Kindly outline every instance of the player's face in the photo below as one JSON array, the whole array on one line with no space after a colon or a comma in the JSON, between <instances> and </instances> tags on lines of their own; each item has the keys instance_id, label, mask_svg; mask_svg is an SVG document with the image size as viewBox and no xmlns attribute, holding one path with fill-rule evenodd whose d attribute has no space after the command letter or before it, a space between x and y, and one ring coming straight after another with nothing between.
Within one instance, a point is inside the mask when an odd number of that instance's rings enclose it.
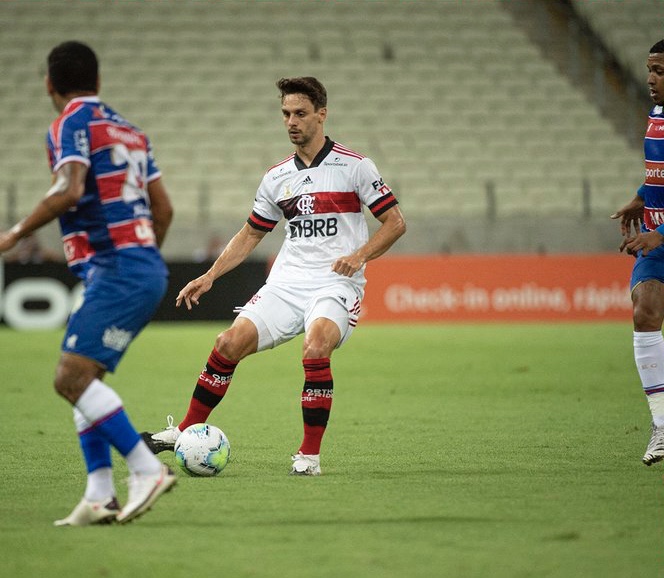
<instances>
[{"instance_id":1,"label":"player's face","mask_svg":"<svg viewBox=\"0 0 664 578\"><path fill-rule=\"evenodd\" d=\"M647 67L649 72L647 81L651 98L656 105L664 105L664 53L657 53L655 54L650 54L647 63Z\"/></svg>"},{"instance_id":2,"label":"player's face","mask_svg":"<svg viewBox=\"0 0 664 578\"><path fill-rule=\"evenodd\" d=\"M292 94L284 96L282 103L282 113L284 122L291 142L297 146L304 147L321 134L323 129L323 125L326 115L326 108L322 108L316 111L313 104L309 98L302 94Z\"/></svg>"}]
</instances>

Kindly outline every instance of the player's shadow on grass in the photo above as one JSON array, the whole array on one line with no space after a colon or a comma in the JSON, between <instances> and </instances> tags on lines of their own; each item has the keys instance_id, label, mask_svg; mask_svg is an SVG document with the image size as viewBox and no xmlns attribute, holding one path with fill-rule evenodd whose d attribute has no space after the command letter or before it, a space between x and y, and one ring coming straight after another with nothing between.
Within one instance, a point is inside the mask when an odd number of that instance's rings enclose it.
<instances>
[{"instance_id":1,"label":"player's shadow on grass","mask_svg":"<svg viewBox=\"0 0 664 578\"><path fill-rule=\"evenodd\" d=\"M263 521L227 522L228 527L265 527L300 526L304 525L311 526L325 526L344 525L359 526L366 525L371 526L378 525L411 524L431 523L436 524L442 523L453 524L467 523L478 524L484 524L498 521L499 520L484 517L468 516L442 516L436 516L377 518L367 518L354 520L340 519L295 520L291 519ZM200 520L196 522L196 527L205 527L218 528L219 522L206 522ZM161 522L153 525L163 527L169 527L174 524Z\"/></svg>"},{"instance_id":2,"label":"player's shadow on grass","mask_svg":"<svg viewBox=\"0 0 664 578\"><path fill-rule=\"evenodd\" d=\"M482 517L447 516L442 515L436 516L377 518L368 518L352 520L344 519L339 519L295 520L272 521L263 525L299 525L303 524L320 526L341 524L346 525L382 525L411 523L415 524L424 523L449 523L453 524L464 523L480 523L495 522L491 519Z\"/></svg>"}]
</instances>

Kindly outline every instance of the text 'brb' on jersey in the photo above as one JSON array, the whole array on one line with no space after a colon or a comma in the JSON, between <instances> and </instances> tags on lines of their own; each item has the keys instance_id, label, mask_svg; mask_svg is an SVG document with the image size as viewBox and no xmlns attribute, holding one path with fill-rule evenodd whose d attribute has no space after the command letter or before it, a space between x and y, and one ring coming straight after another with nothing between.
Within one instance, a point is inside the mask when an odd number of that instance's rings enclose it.
<instances>
[{"instance_id":1,"label":"text 'brb' on jersey","mask_svg":"<svg viewBox=\"0 0 664 578\"><path fill-rule=\"evenodd\" d=\"M362 207L366 205L376 218L398 203L389 187L385 184L372 160L326 138L326 144L308 168L295 153L268 170L261 182L248 223L256 229L271 232L283 215L286 219L286 238L271 270L268 282L293 284L322 285L340 278L331 269L332 263L339 257L349 255L368 241L368 230ZM361 289L365 283L363 267L352 279Z\"/></svg>"},{"instance_id":2,"label":"text 'brb' on jersey","mask_svg":"<svg viewBox=\"0 0 664 578\"><path fill-rule=\"evenodd\" d=\"M80 162L88 167L84 193L78 204L59 218L65 254L68 265L75 274L83 279L90 264L103 266L112 262L119 253L125 250L143 249L146 266L153 260L156 267L161 260L157 250L147 192L147 183L160 177L147 136L94 96L75 98L68 103L60 116L51 124L47 137L47 147L51 169L54 173L67 162Z\"/></svg>"},{"instance_id":3,"label":"text 'brb' on jersey","mask_svg":"<svg viewBox=\"0 0 664 578\"><path fill-rule=\"evenodd\" d=\"M664 224L664 108L656 105L650 112L647 129L644 141L645 165L645 178L644 183L639 190L639 194L644 200L644 230L653 230Z\"/></svg>"}]
</instances>

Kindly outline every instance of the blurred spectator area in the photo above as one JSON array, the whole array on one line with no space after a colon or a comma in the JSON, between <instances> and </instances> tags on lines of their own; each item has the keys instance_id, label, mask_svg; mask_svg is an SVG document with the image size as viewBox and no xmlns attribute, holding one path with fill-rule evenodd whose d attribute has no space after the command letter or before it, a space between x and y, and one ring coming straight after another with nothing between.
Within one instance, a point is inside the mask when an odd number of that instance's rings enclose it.
<instances>
[{"instance_id":1,"label":"blurred spectator area","mask_svg":"<svg viewBox=\"0 0 664 578\"><path fill-rule=\"evenodd\" d=\"M0 86L0 123L5 144L0 159L0 227L24 215L50 185L43 136L55 114L44 89L45 58L52 45L72 37L90 43L101 60L102 98L148 133L176 209L175 225L164 249L168 256L188 258L214 231L228 240L250 213L254 193L265 170L292 152L281 119L275 81L284 76L314 75L327 86L329 99L327 133L335 140L374 159L409 220L409 233L399 245L399 251L517 251L612 250L618 242L607 216L631 197L642 180L642 135L648 109L645 87L647 50L661 35L662 3L650 0L529 2L421 0L311 0L195 2L180 0L125 2L71 0L67 2L22 2L9 0L0 3L0 64L4 81ZM628 72L615 83L632 99L626 106L606 107L601 97L609 90L600 77L605 66ZM587 70L573 65L582 59L580 39L600 55ZM565 26L550 27L551 5ZM593 90L583 89L592 75Z\"/></svg>"}]
</instances>

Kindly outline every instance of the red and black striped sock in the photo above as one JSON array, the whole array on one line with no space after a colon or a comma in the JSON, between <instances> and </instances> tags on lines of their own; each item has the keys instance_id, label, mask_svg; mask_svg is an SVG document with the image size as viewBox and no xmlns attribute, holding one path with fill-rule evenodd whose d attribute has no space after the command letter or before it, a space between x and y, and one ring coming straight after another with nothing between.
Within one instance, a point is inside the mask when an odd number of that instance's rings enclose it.
<instances>
[{"instance_id":1,"label":"red and black striped sock","mask_svg":"<svg viewBox=\"0 0 664 578\"><path fill-rule=\"evenodd\" d=\"M206 422L211 412L222 400L231 382L234 371L238 363L227 359L213 349L204 368L199 377L193 393L187 413L178 427L180 431L193 424Z\"/></svg>"},{"instance_id":2,"label":"red and black striped sock","mask_svg":"<svg viewBox=\"0 0 664 578\"><path fill-rule=\"evenodd\" d=\"M302 454L313 455L319 454L322 440L329 418L333 396L333 382L329 358L321 358L319 359L303 359L303 364L305 375L305 380L301 400L304 428L304 438L299 450Z\"/></svg>"}]
</instances>

